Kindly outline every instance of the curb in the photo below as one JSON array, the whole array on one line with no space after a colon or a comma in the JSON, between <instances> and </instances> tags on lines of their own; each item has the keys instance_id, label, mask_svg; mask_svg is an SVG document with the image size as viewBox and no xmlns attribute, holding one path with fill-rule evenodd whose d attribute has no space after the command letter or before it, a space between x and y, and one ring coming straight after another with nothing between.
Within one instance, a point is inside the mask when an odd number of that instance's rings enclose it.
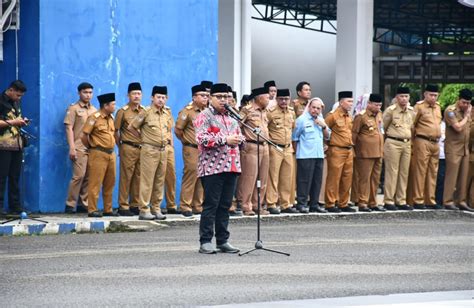
<instances>
[{"instance_id":1,"label":"curb","mask_svg":"<svg viewBox=\"0 0 474 308\"><path fill-rule=\"evenodd\" d=\"M29 221L25 224L20 221L15 224L10 224L0 225L0 236L46 235L77 233L105 233L128 232L139 232L156 231L165 228L180 226L198 225L200 217L184 218L180 215L168 215L170 219L158 222L153 221L127 220L108 219L88 221L80 216L74 219L80 221L58 222L38 223L34 221ZM301 222L305 221L328 222L346 220L386 220L401 219L405 220L416 219L426 219L431 220L448 219L470 219L474 218L474 213L462 211L450 211L444 210L430 211L416 210L414 211L406 211L375 213L362 213L316 214L286 214L265 216L261 217L261 221L267 224L287 222ZM246 224L255 224L257 217L252 217L231 217L231 223ZM58 220L58 216L49 216L52 220ZM59 216L59 219L67 220L66 217ZM48 220L48 215L41 219Z\"/></svg>"}]
</instances>

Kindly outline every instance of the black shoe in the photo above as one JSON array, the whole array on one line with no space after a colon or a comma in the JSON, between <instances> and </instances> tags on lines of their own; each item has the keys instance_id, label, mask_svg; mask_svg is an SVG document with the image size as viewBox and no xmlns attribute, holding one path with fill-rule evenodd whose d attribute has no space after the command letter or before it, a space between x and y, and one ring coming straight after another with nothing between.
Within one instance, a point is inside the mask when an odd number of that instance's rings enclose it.
<instances>
[{"instance_id":1,"label":"black shoe","mask_svg":"<svg viewBox=\"0 0 474 308\"><path fill-rule=\"evenodd\" d=\"M193 215L192 211L185 211L181 213L184 217L189 218L193 217Z\"/></svg>"},{"instance_id":2,"label":"black shoe","mask_svg":"<svg viewBox=\"0 0 474 308\"><path fill-rule=\"evenodd\" d=\"M209 242L210 243L205 243L201 244L199 249L199 253L208 254L213 254L217 253L217 252L213 245Z\"/></svg>"},{"instance_id":3,"label":"black shoe","mask_svg":"<svg viewBox=\"0 0 474 308\"><path fill-rule=\"evenodd\" d=\"M349 206L344 206L346 207L340 207L341 212L356 212L356 210Z\"/></svg>"},{"instance_id":4,"label":"black shoe","mask_svg":"<svg viewBox=\"0 0 474 308\"><path fill-rule=\"evenodd\" d=\"M175 208L168 208L167 210L167 214L181 214L181 212ZM163 210L162 208L162 213L164 214Z\"/></svg>"},{"instance_id":5,"label":"black shoe","mask_svg":"<svg viewBox=\"0 0 474 308\"><path fill-rule=\"evenodd\" d=\"M444 209L449 210L458 210L458 208L453 205L444 205Z\"/></svg>"},{"instance_id":6,"label":"black shoe","mask_svg":"<svg viewBox=\"0 0 474 308\"><path fill-rule=\"evenodd\" d=\"M434 204L436 205L425 205L426 209L431 210L438 210L443 209L443 206L439 204Z\"/></svg>"},{"instance_id":7,"label":"black shoe","mask_svg":"<svg viewBox=\"0 0 474 308\"><path fill-rule=\"evenodd\" d=\"M403 205L397 205L397 208L400 210L412 211L413 209L414 208L409 205L405 204Z\"/></svg>"},{"instance_id":8,"label":"black shoe","mask_svg":"<svg viewBox=\"0 0 474 308\"><path fill-rule=\"evenodd\" d=\"M270 214L274 215L278 215L280 214L280 210L279 209L275 207L270 207L272 208L267 208L267 210L268 210Z\"/></svg>"},{"instance_id":9,"label":"black shoe","mask_svg":"<svg viewBox=\"0 0 474 308\"><path fill-rule=\"evenodd\" d=\"M68 214L74 214L75 212L75 211L74 207L68 206L66 206L65 209L65 213Z\"/></svg>"},{"instance_id":10,"label":"black shoe","mask_svg":"<svg viewBox=\"0 0 474 308\"><path fill-rule=\"evenodd\" d=\"M340 213L341 211L342 210L335 206L332 207L330 207L326 208L326 211L332 213Z\"/></svg>"},{"instance_id":11,"label":"black shoe","mask_svg":"<svg viewBox=\"0 0 474 308\"><path fill-rule=\"evenodd\" d=\"M393 204L385 204L384 207L387 211L396 211L398 210L397 206L396 206Z\"/></svg>"},{"instance_id":12,"label":"black shoe","mask_svg":"<svg viewBox=\"0 0 474 308\"><path fill-rule=\"evenodd\" d=\"M104 212L103 215L105 217L117 217L120 215L117 212L113 211L111 212Z\"/></svg>"},{"instance_id":13,"label":"black shoe","mask_svg":"<svg viewBox=\"0 0 474 308\"><path fill-rule=\"evenodd\" d=\"M310 212L324 213L328 213L327 212L324 208L322 208L318 205L313 205L315 206L310 206L309 211Z\"/></svg>"},{"instance_id":14,"label":"black shoe","mask_svg":"<svg viewBox=\"0 0 474 308\"><path fill-rule=\"evenodd\" d=\"M423 204L414 204L413 208L419 210L425 210L428 208Z\"/></svg>"},{"instance_id":15,"label":"black shoe","mask_svg":"<svg viewBox=\"0 0 474 308\"><path fill-rule=\"evenodd\" d=\"M140 210L139 207L130 207L129 210L133 215L138 215L140 214Z\"/></svg>"},{"instance_id":16,"label":"black shoe","mask_svg":"<svg viewBox=\"0 0 474 308\"><path fill-rule=\"evenodd\" d=\"M385 212L386 210L385 208L377 206L372 207L370 208L372 212L373 211Z\"/></svg>"},{"instance_id":17,"label":"black shoe","mask_svg":"<svg viewBox=\"0 0 474 308\"><path fill-rule=\"evenodd\" d=\"M227 242L226 243L219 245L216 246L217 250L224 253L237 253L241 250L233 246Z\"/></svg>"},{"instance_id":18,"label":"black shoe","mask_svg":"<svg viewBox=\"0 0 474 308\"><path fill-rule=\"evenodd\" d=\"M101 212L99 211L93 211L95 212L88 213L88 217L90 217L99 218L103 216Z\"/></svg>"},{"instance_id":19,"label":"black shoe","mask_svg":"<svg viewBox=\"0 0 474 308\"><path fill-rule=\"evenodd\" d=\"M198 215L202 214L202 210L197 210L193 209L192 212L194 215Z\"/></svg>"},{"instance_id":20,"label":"black shoe","mask_svg":"<svg viewBox=\"0 0 474 308\"><path fill-rule=\"evenodd\" d=\"M77 205L76 212L77 213L88 213L88 211L87 207L83 206L84 205L79 205L78 207Z\"/></svg>"},{"instance_id":21,"label":"black shoe","mask_svg":"<svg viewBox=\"0 0 474 308\"><path fill-rule=\"evenodd\" d=\"M229 215L233 217L243 216L241 215L243 215L242 211L232 210L233 211L229 211Z\"/></svg>"},{"instance_id":22,"label":"black shoe","mask_svg":"<svg viewBox=\"0 0 474 308\"><path fill-rule=\"evenodd\" d=\"M359 207L358 211L361 212L372 212L372 211L369 207L363 206L364 207Z\"/></svg>"},{"instance_id":23,"label":"black shoe","mask_svg":"<svg viewBox=\"0 0 474 308\"><path fill-rule=\"evenodd\" d=\"M132 212L128 209L119 209L118 212L119 215L122 216L134 216L134 213ZM105 217L105 212L104 215Z\"/></svg>"},{"instance_id":24,"label":"black shoe","mask_svg":"<svg viewBox=\"0 0 474 308\"><path fill-rule=\"evenodd\" d=\"M459 203L458 208L463 211L474 212L474 209L470 207L466 204L460 204Z\"/></svg>"},{"instance_id":25,"label":"black shoe","mask_svg":"<svg viewBox=\"0 0 474 308\"><path fill-rule=\"evenodd\" d=\"M299 212L296 208L292 207L287 207L289 208L283 209L282 208L281 213L285 213L294 214L299 213Z\"/></svg>"},{"instance_id":26,"label":"black shoe","mask_svg":"<svg viewBox=\"0 0 474 308\"><path fill-rule=\"evenodd\" d=\"M309 213L309 211L308 207L304 206L301 206L297 205L296 208L298 212L299 210L299 213L303 213L305 214Z\"/></svg>"}]
</instances>

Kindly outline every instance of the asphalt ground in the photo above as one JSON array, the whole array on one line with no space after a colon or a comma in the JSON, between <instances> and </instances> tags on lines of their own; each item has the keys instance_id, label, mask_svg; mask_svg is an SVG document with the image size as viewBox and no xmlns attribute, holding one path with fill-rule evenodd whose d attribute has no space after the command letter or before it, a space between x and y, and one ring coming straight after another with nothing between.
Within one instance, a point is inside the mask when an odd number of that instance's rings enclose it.
<instances>
[{"instance_id":1,"label":"asphalt ground","mask_svg":"<svg viewBox=\"0 0 474 308\"><path fill-rule=\"evenodd\" d=\"M310 215L276 219L263 219L262 224L262 239L265 247L291 253L289 257L260 250L244 256L227 254L203 255L198 253L198 224L194 221L170 224L154 232L138 232L11 237L0 237L1 307L117 306L189 306L268 302L292 303L287 301L355 296L444 291L473 290L473 232L472 215L459 212L421 212L412 214L327 216ZM256 240L256 219L232 220L230 227L232 243L244 250L252 248Z\"/></svg>"}]
</instances>

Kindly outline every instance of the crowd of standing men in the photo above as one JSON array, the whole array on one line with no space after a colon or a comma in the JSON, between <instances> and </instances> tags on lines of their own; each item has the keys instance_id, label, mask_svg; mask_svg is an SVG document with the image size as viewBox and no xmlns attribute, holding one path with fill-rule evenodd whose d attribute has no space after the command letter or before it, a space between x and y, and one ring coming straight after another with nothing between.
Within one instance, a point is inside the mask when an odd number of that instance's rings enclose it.
<instances>
[{"instance_id":1,"label":"crowd of standing men","mask_svg":"<svg viewBox=\"0 0 474 308\"><path fill-rule=\"evenodd\" d=\"M90 217L139 215L142 220L166 219L165 213L180 213L187 218L202 213L206 195L203 186L203 159L214 169L225 165L234 166L231 172L240 173L233 191L234 199L226 215L255 215L258 209L262 215L286 213L331 212L355 212L350 200L363 212L423 209L473 210L474 195L474 126L472 120L472 92L466 88L460 91L457 100L442 113L438 101L438 86L426 85L423 100L410 107L409 88L399 86L392 105L381 111L383 97L375 93L371 93L366 108L354 116L352 91L340 91L334 108L323 118L324 101L312 96L309 82L300 82L296 87L297 98L292 101L289 89L278 89L272 80L243 97L238 111L236 94L229 85L220 84L212 91L213 82L204 81L191 88L192 99L179 113L175 123L169 106L167 86L154 86L151 93L151 105L144 107L141 84L135 81L128 86L128 103L115 113L115 93L98 95L99 111L92 104L93 86L85 81L78 86L79 100L68 107L64 121L73 175L69 185L65 212L70 213L85 211ZM21 81L14 81L0 98L0 206L8 177L9 184L9 209L20 212L18 179L24 142L19 128L28 124L28 119L22 117L19 101L27 89ZM223 113L232 115L241 121L239 137L227 138L220 146L230 147L226 154L231 160L206 160L208 140L200 140L196 133L199 123L196 119L206 110L217 111L209 106L210 100L227 108ZM437 203L435 197L443 119L446 124L445 143L446 171L442 204ZM184 164L179 211L175 201L176 175L172 130L182 143L182 153ZM112 193L116 180L116 166L115 145L119 148L120 162L118 212L112 209ZM384 205L378 204L376 197L384 165ZM99 211L97 205L101 188L103 193L104 211ZM262 207L257 206L258 189L259 185ZM221 132L210 129L207 133L217 137ZM165 196L167 207L162 209L161 204Z\"/></svg>"}]
</instances>

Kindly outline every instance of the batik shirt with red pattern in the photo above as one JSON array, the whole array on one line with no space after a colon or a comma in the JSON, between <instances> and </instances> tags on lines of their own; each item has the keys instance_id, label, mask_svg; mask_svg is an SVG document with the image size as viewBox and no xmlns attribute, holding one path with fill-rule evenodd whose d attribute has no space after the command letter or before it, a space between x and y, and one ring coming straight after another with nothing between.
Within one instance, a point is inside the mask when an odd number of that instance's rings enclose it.
<instances>
[{"instance_id":1,"label":"batik shirt with red pattern","mask_svg":"<svg viewBox=\"0 0 474 308\"><path fill-rule=\"evenodd\" d=\"M227 172L241 173L240 155L239 146L230 146L226 144L226 138L230 135L240 135L241 144L245 139L242 134L239 125L237 121L226 114L220 113L211 106L200 113L193 122L196 132L196 139L199 151L198 176L200 177Z\"/></svg>"}]
</instances>

